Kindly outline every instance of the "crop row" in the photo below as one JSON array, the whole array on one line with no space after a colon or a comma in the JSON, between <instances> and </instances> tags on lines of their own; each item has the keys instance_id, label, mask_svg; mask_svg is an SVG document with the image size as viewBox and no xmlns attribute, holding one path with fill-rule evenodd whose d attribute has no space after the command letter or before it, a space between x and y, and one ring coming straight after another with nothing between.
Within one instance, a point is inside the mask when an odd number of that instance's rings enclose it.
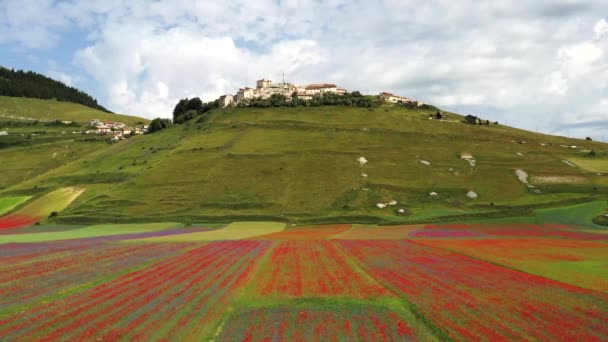
<instances>
[{"instance_id":1,"label":"crop row","mask_svg":"<svg viewBox=\"0 0 608 342\"><path fill-rule=\"evenodd\" d=\"M327 240L317 241L282 241L271 251L269 260L262 266L256 275L255 290L256 294L262 296L285 297L313 297L342 296L354 298L367 298L381 296L390 296L389 292L368 276L355 269L348 259L335 244Z\"/></svg>"},{"instance_id":2,"label":"crop row","mask_svg":"<svg viewBox=\"0 0 608 342\"><path fill-rule=\"evenodd\" d=\"M269 247L270 242L239 241L235 242L216 242L155 263L145 268L125 275L84 292L47 305L39 305L15 316L0 320L0 335L10 339L80 340L107 339L113 340L118 338L148 340L152 337L199 337L210 333L209 329L225 309L225 305L234 288L241 286L248 280L256 259Z\"/></svg>"},{"instance_id":3,"label":"crop row","mask_svg":"<svg viewBox=\"0 0 608 342\"><path fill-rule=\"evenodd\" d=\"M308 308L295 308L283 307L255 309L234 314L222 327L221 334L218 339L222 341L325 341L396 341L413 340L416 336L415 330L400 316L396 313L370 305L371 306L336 308L326 309L322 307Z\"/></svg>"},{"instance_id":4,"label":"crop row","mask_svg":"<svg viewBox=\"0 0 608 342\"><path fill-rule=\"evenodd\" d=\"M8 215L0 218L0 230L9 229L19 228L28 226L34 224L39 219L35 217L26 216L22 215Z\"/></svg>"},{"instance_id":5,"label":"crop row","mask_svg":"<svg viewBox=\"0 0 608 342\"><path fill-rule=\"evenodd\" d=\"M148 245L124 245L101 245L89 246L85 249L76 248L72 250L38 256L0 258L0 310L9 311L11 307L21 307L32 303L42 298L52 296L63 291L69 291L74 288L100 278L111 277L122 273L131 268L150 263L158 259L176 254L183 250L188 244L170 244L154 246Z\"/></svg>"},{"instance_id":6,"label":"crop row","mask_svg":"<svg viewBox=\"0 0 608 342\"><path fill-rule=\"evenodd\" d=\"M608 336L608 296L601 293L583 289L503 267L443 250L408 241L383 241L339 240L338 244L360 262L363 267L378 280L405 298L428 320L457 340L523 340L530 339L553 340L598 340Z\"/></svg>"}]
</instances>

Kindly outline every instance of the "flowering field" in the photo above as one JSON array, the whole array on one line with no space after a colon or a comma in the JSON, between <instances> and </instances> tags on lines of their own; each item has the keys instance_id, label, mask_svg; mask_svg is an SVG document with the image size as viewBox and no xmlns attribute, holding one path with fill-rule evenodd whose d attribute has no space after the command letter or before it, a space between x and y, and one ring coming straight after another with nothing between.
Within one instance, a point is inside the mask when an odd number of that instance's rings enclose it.
<instances>
[{"instance_id":1,"label":"flowering field","mask_svg":"<svg viewBox=\"0 0 608 342\"><path fill-rule=\"evenodd\" d=\"M366 274L357 270L356 266L344 255L340 248L330 241L325 240L311 241L292 240L279 242L270 253L269 257L261 266L256 276L254 293L259 296L288 297L314 297L341 296L353 298L367 298L381 296L388 296L392 294Z\"/></svg>"},{"instance_id":2,"label":"flowering field","mask_svg":"<svg viewBox=\"0 0 608 342\"><path fill-rule=\"evenodd\" d=\"M608 295L561 283L541 277L499 266L441 249L426 246L410 241L382 241L340 240L339 244L362 264L364 268L381 282L400 295L417 308L421 314L445 331L453 338L460 340L498 339L597 340L608 337Z\"/></svg>"},{"instance_id":3,"label":"flowering field","mask_svg":"<svg viewBox=\"0 0 608 342\"><path fill-rule=\"evenodd\" d=\"M318 306L290 307L284 306L244 310L233 315L222 327L218 340L233 341L349 341L397 341L421 339L431 336L418 331L405 319L397 313L374 305L316 305Z\"/></svg>"},{"instance_id":4,"label":"flowering field","mask_svg":"<svg viewBox=\"0 0 608 342\"><path fill-rule=\"evenodd\" d=\"M222 227L179 228L172 224L120 225L83 227L35 226L2 232L0 242L0 335L3 341L58 340L86 341L92 340L340 341L463 340L582 340L597 341L608 340L608 292L605 281L607 273L608 233L584 232L564 226L517 225L511 226L472 225L382 227L342 225L311 226L284 230L281 224L256 224L240 223ZM21 243L15 243L19 235L28 237Z\"/></svg>"}]
</instances>

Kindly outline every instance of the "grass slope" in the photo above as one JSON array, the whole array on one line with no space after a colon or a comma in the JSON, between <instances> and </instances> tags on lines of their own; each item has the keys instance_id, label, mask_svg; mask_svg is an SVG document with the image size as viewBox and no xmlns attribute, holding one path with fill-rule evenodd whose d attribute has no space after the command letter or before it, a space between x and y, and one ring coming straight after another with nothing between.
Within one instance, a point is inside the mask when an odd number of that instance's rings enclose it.
<instances>
[{"instance_id":1,"label":"grass slope","mask_svg":"<svg viewBox=\"0 0 608 342\"><path fill-rule=\"evenodd\" d=\"M15 196L11 197L6 197L0 198L0 215L2 215L8 212L19 205L27 201L30 197L31 196Z\"/></svg>"},{"instance_id":2,"label":"grass slope","mask_svg":"<svg viewBox=\"0 0 608 342\"><path fill-rule=\"evenodd\" d=\"M605 144L540 134L499 125L475 126L462 124L460 115L449 114L446 121L428 120L429 111L408 109L397 106L385 106L373 109L342 107L239 109L214 110L206 123L193 121L146 136L136 137L86 156L14 186L9 190L27 192L37 187L84 186L88 190L59 218L65 222L152 221L213 221L266 220L302 223L339 222L382 223L416 222L436 219L520 215L527 215L534 208L586 202L604 198L608 190L608 177L566 164L563 160L586 160L585 150L596 150L595 164L608 160L608 148ZM516 169L525 169L536 188L531 190L515 176ZM459 157L463 153L470 153L477 159L475 168ZM398 200L398 205L379 210L376 203ZM477 200L468 199L465 195L470 189L480 194ZM397 208L407 208L409 215L396 216ZM361 167L356 159L363 156L370 162ZM421 160L429 161L431 165L422 165ZM535 176L544 182L534 183ZM434 190L439 196L428 196Z\"/></svg>"},{"instance_id":3,"label":"grass slope","mask_svg":"<svg viewBox=\"0 0 608 342\"><path fill-rule=\"evenodd\" d=\"M67 187L65 188L61 188L48 193L26 205L14 213L16 215L40 218L44 218L53 212L59 212L63 210L79 196L83 193L84 189L72 187Z\"/></svg>"},{"instance_id":4,"label":"grass slope","mask_svg":"<svg viewBox=\"0 0 608 342\"><path fill-rule=\"evenodd\" d=\"M0 96L0 131L7 131L9 135L0 137L0 175L0 190L40 175L93 152L107 148L106 138L93 135L82 135L81 131L85 130L89 120L94 119L123 122L129 124L149 121L143 118L107 113L78 104L49 100L7 97ZM59 127L49 126L47 121L74 121L81 127ZM14 122L28 123L19 127L15 127ZM43 190L40 189L27 194L34 194ZM40 120L37 124L32 120Z\"/></svg>"},{"instance_id":5,"label":"grass slope","mask_svg":"<svg viewBox=\"0 0 608 342\"><path fill-rule=\"evenodd\" d=\"M126 124L133 125L138 122L148 122L149 120L139 117L108 113L79 104L53 100L0 96L0 119L5 120L10 119L12 120L35 119L42 121L51 121L55 120L70 121L81 123L88 123L89 120L94 119L122 122Z\"/></svg>"}]
</instances>

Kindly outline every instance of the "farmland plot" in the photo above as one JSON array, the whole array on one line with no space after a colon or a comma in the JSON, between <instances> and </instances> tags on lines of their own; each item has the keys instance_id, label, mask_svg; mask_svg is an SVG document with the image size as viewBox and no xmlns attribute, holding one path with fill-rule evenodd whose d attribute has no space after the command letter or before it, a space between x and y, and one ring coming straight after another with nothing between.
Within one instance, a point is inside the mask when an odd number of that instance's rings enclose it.
<instances>
[{"instance_id":1,"label":"farmland plot","mask_svg":"<svg viewBox=\"0 0 608 342\"><path fill-rule=\"evenodd\" d=\"M328 240L310 241L299 241L282 241L271 251L268 259L260 268L256 276L254 293L260 296L269 297L314 297L341 296L353 298L367 298L381 296L390 296L389 292L370 277L356 268L335 244Z\"/></svg>"},{"instance_id":2,"label":"farmland plot","mask_svg":"<svg viewBox=\"0 0 608 342\"><path fill-rule=\"evenodd\" d=\"M530 339L553 340L602 340L608 336L608 296L598 292L583 289L456 254L445 250L433 248L408 241L382 241L338 240L339 244L352 255L376 278L404 297L409 302L425 317L457 340L515 340Z\"/></svg>"},{"instance_id":3,"label":"farmland plot","mask_svg":"<svg viewBox=\"0 0 608 342\"><path fill-rule=\"evenodd\" d=\"M427 239L419 241L426 245L442 248L496 263L577 286L608 293L608 262L606 258L608 254L608 243L596 241L534 237L535 238L495 238L473 239Z\"/></svg>"},{"instance_id":4,"label":"farmland plot","mask_svg":"<svg viewBox=\"0 0 608 342\"><path fill-rule=\"evenodd\" d=\"M217 320L222 314L234 290L248 280L256 260L269 246L271 242L257 241L240 241L236 242L214 242L174 257L167 258L142 269L124 275L82 293L71 296L48 305L43 304L29 308L24 312L0 320L0 335L12 340L27 340L38 339L53 340L136 339L143 340L168 338L172 339L199 338L209 335Z\"/></svg>"},{"instance_id":5,"label":"farmland plot","mask_svg":"<svg viewBox=\"0 0 608 342\"><path fill-rule=\"evenodd\" d=\"M109 278L115 277L141 265L146 265L156 260L183 252L191 244L182 244L151 246L143 245L75 244L54 252L42 252L34 250L27 254L17 253L13 254L12 249L18 249L10 245L0 246L0 307L1 317L31 306L46 300L57 300L83 288L91 287L90 283L105 281Z\"/></svg>"},{"instance_id":6,"label":"farmland plot","mask_svg":"<svg viewBox=\"0 0 608 342\"><path fill-rule=\"evenodd\" d=\"M311 341L400 341L422 339L433 340L432 336L422 334L405 319L397 313L379 306L369 305L329 305L325 307L319 305L301 307L285 306L244 310L237 311L222 327L221 333L218 337L217 341L292 341L296 342Z\"/></svg>"}]
</instances>

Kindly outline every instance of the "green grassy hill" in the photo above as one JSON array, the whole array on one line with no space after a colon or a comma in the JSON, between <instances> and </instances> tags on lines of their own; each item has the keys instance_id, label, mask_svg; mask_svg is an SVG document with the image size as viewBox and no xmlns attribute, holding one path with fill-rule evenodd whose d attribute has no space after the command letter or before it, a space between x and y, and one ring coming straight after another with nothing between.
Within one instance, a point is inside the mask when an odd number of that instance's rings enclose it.
<instances>
[{"instance_id":1,"label":"green grassy hill","mask_svg":"<svg viewBox=\"0 0 608 342\"><path fill-rule=\"evenodd\" d=\"M463 124L461 115L449 114L446 121L428 120L429 111L383 106L374 109L342 107L286 108L213 110L205 123L195 120L149 135L135 137L105 149L99 149L10 188L5 193L41 192L64 186L79 186L87 189L58 219L68 222L159 221L232 221L242 219L264 219L297 222L420 222L453 218L496 217L526 214L533 209L605 199L608 192L608 155L608 144L544 135L499 125L479 126ZM518 168L527 172L530 185L523 184L514 173ZM475 167L460 156L467 153L475 157ZM394 201L399 204L381 209L376 204ZM480 196L471 200L465 195L472 190ZM363 167L357 160L361 156L369 161ZM596 157L586 156L591 149L595 150ZM405 215L400 215L397 209L405 209Z\"/></svg>"},{"instance_id":2,"label":"green grassy hill","mask_svg":"<svg viewBox=\"0 0 608 342\"><path fill-rule=\"evenodd\" d=\"M0 96L0 121L15 120L21 121L26 120L54 121L52 120L72 121L80 123L87 123L92 119L98 119L104 121L113 121L122 122L129 125L134 125L139 122L148 122L149 120L140 117L123 115L110 113L88 107L80 104L53 100L45 100L29 98L13 97ZM2 128L0 123L0 129Z\"/></svg>"},{"instance_id":3,"label":"green grassy hill","mask_svg":"<svg viewBox=\"0 0 608 342\"><path fill-rule=\"evenodd\" d=\"M94 119L123 122L130 125L140 122L148 123L147 119L131 116L119 115L105 112L78 104L48 100L8 97L0 96L0 131L8 131L8 136L0 136L0 190L10 187L78 159L93 152L107 149L109 146L106 142L107 137L102 137L80 134L85 130L89 120ZM55 120L74 121L74 125L57 126L50 122Z\"/></svg>"}]
</instances>

